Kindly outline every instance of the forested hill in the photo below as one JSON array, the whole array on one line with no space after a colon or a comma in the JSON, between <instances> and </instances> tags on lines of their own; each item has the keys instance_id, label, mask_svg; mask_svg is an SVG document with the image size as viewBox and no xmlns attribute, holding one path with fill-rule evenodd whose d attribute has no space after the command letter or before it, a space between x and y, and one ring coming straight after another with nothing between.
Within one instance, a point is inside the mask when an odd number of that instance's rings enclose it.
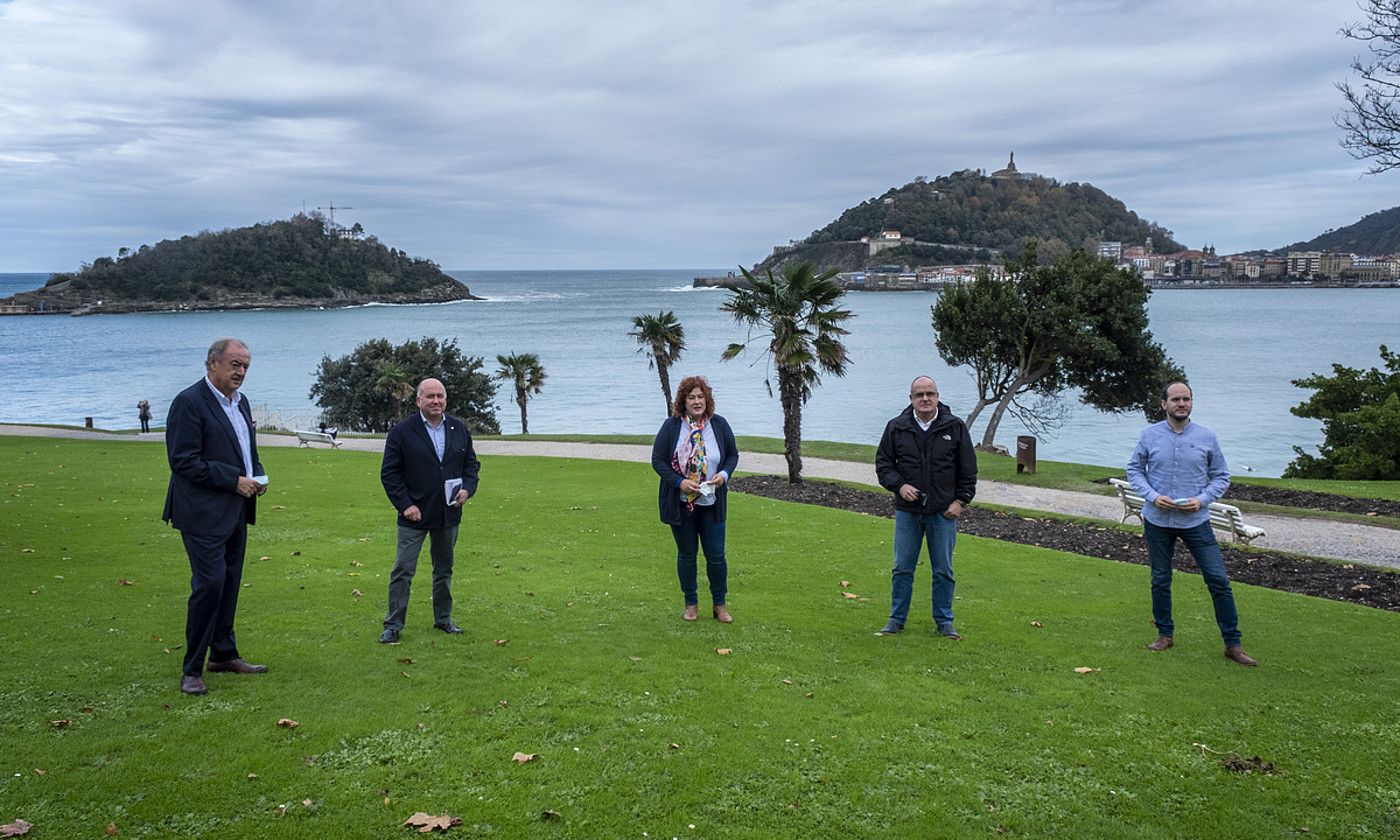
<instances>
[{"instance_id":1,"label":"forested hill","mask_svg":"<svg viewBox=\"0 0 1400 840\"><path fill-rule=\"evenodd\" d=\"M11 303L52 311L87 311L118 312L154 309L226 309L274 306L289 307L340 306L372 302L418 303L473 299L468 289L429 260L413 258L364 234L358 223L349 229L330 226L321 215L314 213L240 228L190 235L130 251L123 248L116 259L102 256L75 273L54 274L43 289L15 295Z\"/></svg>"},{"instance_id":2,"label":"forested hill","mask_svg":"<svg viewBox=\"0 0 1400 840\"><path fill-rule=\"evenodd\" d=\"M1309 241L1297 243L1279 250L1280 254L1290 251L1328 251L1369 256L1378 256L1400 252L1400 206L1370 214L1355 223L1339 229L1329 231Z\"/></svg>"},{"instance_id":3,"label":"forested hill","mask_svg":"<svg viewBox=\"0 0 1400 840\"><path fill-rule=\"evenodd\" d=\"M1183 250L1168 230L1139 217L1118 200L1089 184L1062 184L1050 178L1032 176L1019 179L992 178L976 170L964 170L930 180L922 178L869 199L843 212L836 220L791 246L782 246L757 266L762 270L793 260L812 259L824 268L855 270L874 264L931 265L993 260L1017 254L1024 239L1035 238L1041 243L1041 254L1057 254L1074 247L1094 247L1101 239L1141 245L1150 237L1157 253ZM906 244L871 255L868 246L860 243L862 237L878 238L883 231L898 231Z\"/></svg>"}]
</instances>

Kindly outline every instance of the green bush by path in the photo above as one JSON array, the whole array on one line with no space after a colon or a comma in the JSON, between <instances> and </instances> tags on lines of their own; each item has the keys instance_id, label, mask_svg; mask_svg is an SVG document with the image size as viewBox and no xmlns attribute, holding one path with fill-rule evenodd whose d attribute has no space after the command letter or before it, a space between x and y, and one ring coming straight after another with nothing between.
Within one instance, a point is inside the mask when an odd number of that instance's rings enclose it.
<instances>
[{"instance_id":1,"label":"green bush by path","mask_svg":"<svg viewBox=\"0 0 1400 840\"><path fill-rule=\"evenodd\" d=\"M167 475L160 444L0 437L0 823L24 817L37 837L99 837L110 821L123 837L408 837L400 823L417 810L463 817L449 836L548 837L1163 837L1388 836L1400 832L1400 786L1392 766L1400 748L1400 614L1237 585L1246 647L1264 666L1246 670L1223 660L1204 585L1191 574L1177 578L1177 648L1153 655L1145 569L968 537L958 543L958 644L937 638L928 617L928 571L920 567L910 630L893 638L874 637L887 615L891 526L887 520L734 495L728 532L734 624L682 623L670 532L655 519L655 478L645 464L485 457L480 495L468 505L454 584L460 638L432 631L425 561L400 646L377 645L393 549L393 515L378 485L378 456L342 451L269 448L262 456L273 481L251 533L238 625L241 651L272 669L263 676L209 675L207 697L183 697L178 687L188 571L178 534L158 521ZM1269 774L1231 772L1221 762L1228 752L1274 764ZM510 760L517 751L540 756L526 765Z\"/></svg>"}]
</instances>

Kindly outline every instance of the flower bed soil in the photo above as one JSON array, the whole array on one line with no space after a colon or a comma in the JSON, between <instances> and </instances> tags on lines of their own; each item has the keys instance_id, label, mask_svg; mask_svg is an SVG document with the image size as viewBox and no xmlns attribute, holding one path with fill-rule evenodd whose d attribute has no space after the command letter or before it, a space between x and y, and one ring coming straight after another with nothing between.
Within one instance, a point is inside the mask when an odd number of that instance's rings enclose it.
<instances>
[{"instance_id":1,"label":"flower bed soil","mask_svg":"<svg viewBox=\"0 0 1400 840\"><path fill-rule=\"evenodd\" d=\"M1234 581L1400 612L1400 573L1272 553L1263 549L1240 549L1229 543L1220 544L1230 578ZM1076 523L1050 517L1027 517L973 506L965 511L958 526L961 533L1064 551L1097 558L1146 565L1146 551L1140 531L1127 531L1112 527ZM893 519L891 495L885 491L865 490L824 482L792 484L776 476L747 476L734 479L731 486L736 491L780 500L824 506ZM1175 569L1195 573L1194 562L1183 546L1178 546L1174 560Z\"/></svg>"}]
</instances>

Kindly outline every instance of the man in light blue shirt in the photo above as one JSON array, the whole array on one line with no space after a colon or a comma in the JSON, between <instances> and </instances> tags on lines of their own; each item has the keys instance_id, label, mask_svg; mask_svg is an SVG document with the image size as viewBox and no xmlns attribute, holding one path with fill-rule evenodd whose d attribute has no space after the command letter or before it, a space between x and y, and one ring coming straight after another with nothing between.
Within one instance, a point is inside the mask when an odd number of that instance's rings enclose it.
<instances>
[{"instance_id":1,"label":"man in light blue shirt","mask_svg":"<svg viewBox=\"0 0 1400 840\"><path fill-rule=\"evenodd\" d=\"M1194 398L1191 389L1184 382L1173 382L1166 387L1161 405L1168 419L1145 428L1127 466L1127 477L1135 492L1144 498L1143 519L1151 577L1152 608L1159 635L1147 648L1158 653L1174 646L1171 598L1172 559L1177 538L1187 546L1202 574L1212 598L1216 618L1225 646L1224 657L1242 665L1254 666L1258 663L1241 649L1236 607L1222 555L1210 524L1208 506L1221 498L1229 485L1228 467L1215 435L1210 429L1190 421Z\"/></svg>"}]
</instances>

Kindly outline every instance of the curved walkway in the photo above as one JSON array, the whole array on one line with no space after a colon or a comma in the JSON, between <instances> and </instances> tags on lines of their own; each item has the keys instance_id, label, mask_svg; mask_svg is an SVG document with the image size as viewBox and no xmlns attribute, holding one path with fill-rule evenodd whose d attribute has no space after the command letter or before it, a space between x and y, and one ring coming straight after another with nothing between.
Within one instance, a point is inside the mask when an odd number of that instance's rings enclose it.
<instances>
[{"instance_id":1,"label":"curved walkway","mask_svg":"<svg viewBox=\"0 0 1400 840\"><path fill-rule=\"evenodd\" d=\"M1250 513L1247 521L1266 529L1267 535L1254 541L1255 546L1400 570L1400 530L1344 522ZM1105 496L983 480L978 483L977 501L1051 513L1118 521L1123 509L1116 496ZM475 443L478 454L491 455L560 457L648 463L651 447L638 445L536 441L487 440ZM873 465L857 462L804 458L804 475L825 478L876 486ZM83 430L0 425L0 435L53 437L115 441L164 440L161 433L122 435ZM741 471L786 475L786 463L781 455L745 453L741 460ZM342 448L363 451L382 452L383 440L378 438L342 438ZM259 434L258 446L298 446L295 436Z\"/></svg>"}]
</instances>

